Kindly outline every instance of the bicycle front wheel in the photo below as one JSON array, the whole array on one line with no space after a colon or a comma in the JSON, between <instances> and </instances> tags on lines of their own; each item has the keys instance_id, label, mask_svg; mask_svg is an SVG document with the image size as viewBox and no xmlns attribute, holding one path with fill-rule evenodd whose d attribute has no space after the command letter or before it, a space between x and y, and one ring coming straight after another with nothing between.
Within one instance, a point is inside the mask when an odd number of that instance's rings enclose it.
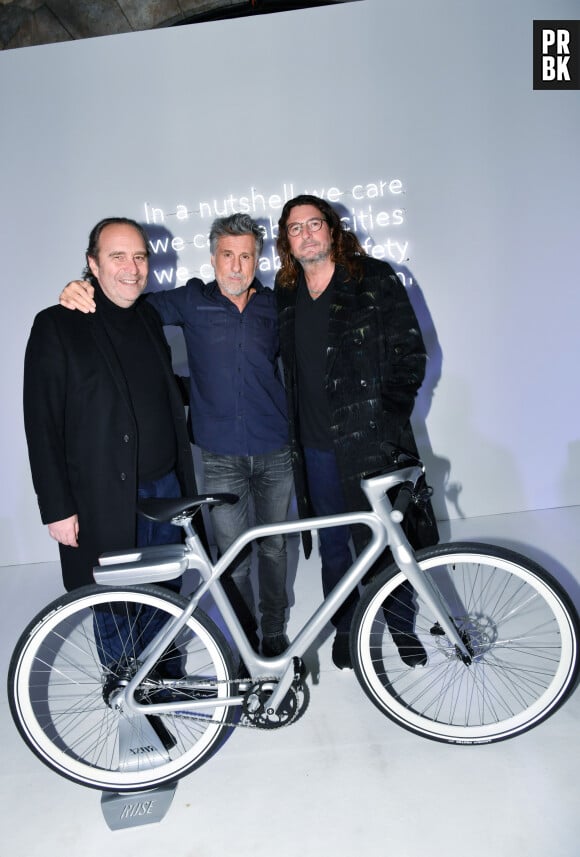
<instances>
[{"instance_id":1,"label":"bicycle front wheel","mask_svg":"<svg viewBox=\"0 0 580 857\"><path fill-rule=\"evenodd\" d=\"M465 662L446 636L432 611L411 588L400 570L394 565L371 583L361 598L353 623L351 649L356 676L367 694L382 712L402 726L424 737L449 743L474 744L495 742L523 733L547 718L565 701L574 688L578 674L579 617L568 596L550 574L530 560L505 548L473 543L457 543L422 550L417 553L418 564L443 595L452 618L470 653L470 663ZM425 660L411 668L402 660L405 655ZM401 630L404 621L411 636L399 637L392 629ZM412 647L405 650L400 641Z\"/></svg>"},{"instance_id":2,"label":"bicycle front wheel","mask_svg":"<svg viewBox=\"0 0 580 857\"><path fill-rule=\"evenodd\" d=\"M126 792L150 788L175 780L202 764L219 746L233 717L233 709L223 704L235 676L232 653L221 632L206 615L197 609L137 690L136 695L143 703L201 699L216 703L191 715L185 712L136 714L115 706L115 696L137 670L142 649L169 620L181 614L187 602L183 597L154 586L141 586L120 590L93 585L80 589L53 602L32 621L21 637L13 654L9 671L8 690L11 712L20 734L33 752L53 770L77 783L106 791Z\"/></svg>"}]
</instances>

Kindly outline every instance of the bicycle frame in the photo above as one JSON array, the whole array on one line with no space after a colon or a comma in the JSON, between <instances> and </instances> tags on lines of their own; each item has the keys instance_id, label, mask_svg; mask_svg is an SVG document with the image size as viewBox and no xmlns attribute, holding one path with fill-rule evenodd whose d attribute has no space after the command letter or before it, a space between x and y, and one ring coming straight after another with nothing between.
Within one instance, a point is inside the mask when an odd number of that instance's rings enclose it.
<instances>
[{"instance_id":1,"label":"bicycle frame","mask_svg":"<svg viewBox=\"0 0 580 857\"><path fill-rule=\"evenodd\" d=\"M168 622L164 630L153 639L141 654L141 665L127 686L119 691L115 704L138 714L175 711L194 711L216 706L216 699L143 704L135 700L134 692L193 613L204 595L210 593L251 677L266 676L276 682L268 706L275 710L285 697L294 679L296 671L295 659L302 656L334 614L387 547L391 548L394 560L416 591L429 605L444 631L466 661L471 657L450 616L450 611L441 593L421 571L401 526L402 515L394 510L387 494L388 490L404 482L416 484L423 472L418 465L362 480L361 484L371 506L371 511L336 515L270 524L251 528L238 538L214 565L186 515L179 521L186 531L186 545L164 545L102 555L93 576L98 584L112 586L154 583L180 576L187 569L197 569L202 582L189 597L188 605L180 616ZM335 588L321 603L291 642L289 648L280 656L273 658L262 657L253 650L220 581L220 577L246 545L258 538L276 534L293 534L307 530L354 524L365 524L371 531L370 541ZM240 706L244 696L237 695L219 699L219 706Z\"/></svg>"}]
</instances>

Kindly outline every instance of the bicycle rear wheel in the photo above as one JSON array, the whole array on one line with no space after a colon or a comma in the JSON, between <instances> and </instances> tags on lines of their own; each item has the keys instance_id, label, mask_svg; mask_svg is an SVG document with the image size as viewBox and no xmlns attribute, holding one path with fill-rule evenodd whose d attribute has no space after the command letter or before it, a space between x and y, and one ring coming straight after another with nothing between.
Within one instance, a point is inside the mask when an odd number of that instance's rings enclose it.
<instances>
[{"instance_id":1,"label":"bicycle rear wheel","mask_svg":"<svg viewBox=\"0 0 580 857\"><path fill-rule=\"evenodd\" d=\"M577 613L568 596L547 571L525 557L500 547L473 543L458 543L422 550L416 555L420 568L442 592L458 630L471 653L471 664L466 664L446 636L433 614L417 593L412 593L414 616L408 629L418 643L415 652L424 650L426 664L407 667L393 639L392 627L398 628L404 612L404 575L395 565L383 573L364 591L353 622L351 652L356 675L367 695L382 712L402 726L427 738L451 743L472 744L495 742L523 733L547 718L565 701L574 688L578 675L579 623Z\"/></svg>"},{"instance_id":2,"label":"bicycle rear wheel","mask_svg":"<svg viewBox=\"0 0 580 857\"><path fill-rule=\"evenodd\" d=\"M150 788L175 780L202 764L215 752L228 731L234 709L223 704L235 676L233 655L221 632L207 616L197 609L135 693L141 702L161 702L202 698L216 701L214 706L196 712L195 718L182 712L147 715L118 710L114 704L115 693L135 674L143 647L161 625L180 614L188 602L182 597L154 586L111 589L95 585L82 588L53 602L33 620L21 636L13 654L9 670L8 693L12 715L22 737L38 758L59 774L83 785L107 791L125 792ZM116 661L107 664L107 652L116 651ZM107 642L100 636L104 621L107 628Z\"/></svg>"}]
</instances>

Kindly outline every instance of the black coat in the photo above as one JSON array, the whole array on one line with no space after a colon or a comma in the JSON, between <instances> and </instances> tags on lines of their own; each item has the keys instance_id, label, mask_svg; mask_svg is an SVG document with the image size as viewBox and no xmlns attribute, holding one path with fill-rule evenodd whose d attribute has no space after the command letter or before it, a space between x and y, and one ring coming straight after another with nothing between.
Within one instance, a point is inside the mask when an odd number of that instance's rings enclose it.
<instances>
[{"instance_id":1,"label":"black coat","mask_svg":"<svg viewBox=\"0 0 580 857\"><path fill-rule=\"evenodd\" d=\"M345 269L338 267L329 319L326 364L326 388L331 414L331 431L347 509L355 512L369 507L360 485L361 477L392 464L397 450L401 448L417 455L417 449L410 421L416 395L424 377L426 353L418 322L404 287L388 263L365 257L363 278L359 280L349 278ZM281 288L277 284L276 289L280 326L280 347L284 368L288 400L298 508L301 517L312 515L298 430L295 349L295 321L296 289ZM414 545L437 543L438 537L433 511L428 506L430 521Z\"/></svg>"},{"instance_id":2,"label":"black coat","mask_svg":"<svg viewBox=\"0 0 580 857\"><path fill-rule=\"evenodd\" d=\"M101 552L134 546L136 535L137 469L137 425L125 379L99 313L85 315L55 305L36 315L26 351L24 378L24 417L32 475L43 523L62 520L76 513L79 520L79 548L59 545L65 587L69 590L93 581L92 570ZM146 328L166 378L177 442L177 472L184 496L195 494L195 481L184 408L173 374L169 350L156 312L140 299L136 309Z\"/></svg>"}]
</instances>

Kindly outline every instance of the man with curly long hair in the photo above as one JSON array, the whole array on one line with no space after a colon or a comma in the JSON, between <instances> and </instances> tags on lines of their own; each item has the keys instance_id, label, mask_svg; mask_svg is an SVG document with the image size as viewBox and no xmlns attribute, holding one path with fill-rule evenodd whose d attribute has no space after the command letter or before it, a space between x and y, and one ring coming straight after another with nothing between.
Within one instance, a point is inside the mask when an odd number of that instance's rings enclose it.
<instances>
[{"instance_id":1,"label":"man with curly long hair","mask_svg":"<svg viewBox=\"0 0 580 857\"><path fill-rule=\"evenodd\" d=\"M401 451L417 455L410 418L417 392L424 377L426 353L419 325L404 287L389 264L367 256L355 234L345 228L338 213L325 199L305 194L286 202L281 214L277 244L281 267L276 279L276 293L280 324L280 346L286 379L296 490L300 516L327 515L369 508L360 486L360 477L393 463ZM328 595L352 563L350 536L358 554L368 540L363 526L319 529L323 592ZM400 587L398 617L387 623L404 662L410 666L426 663L426 653L413 631L413 589ZM331 654L338 668L350 668L349 630L357 599L354 593L333 617L336 633ZM436 543L439 534L430 508L408 536L415 546Z\"/></svg>"}]
</instances>

